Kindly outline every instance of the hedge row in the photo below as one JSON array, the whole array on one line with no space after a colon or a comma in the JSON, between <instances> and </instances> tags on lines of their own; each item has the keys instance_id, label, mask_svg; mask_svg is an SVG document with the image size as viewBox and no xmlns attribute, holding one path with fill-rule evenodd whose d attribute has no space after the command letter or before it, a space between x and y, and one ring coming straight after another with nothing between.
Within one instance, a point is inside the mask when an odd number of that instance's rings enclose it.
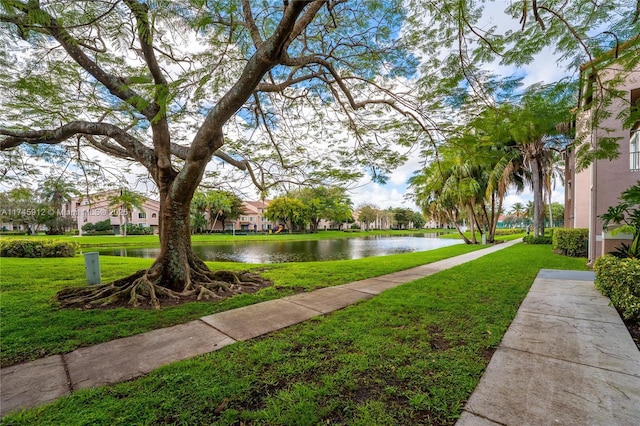
<instances>
[{"instance_id":1,"label":"hedge row","mask_svg":"<svg viewBox=\"0 0 640 426\"><path fill-rule=\"evenodd\" d=\"M587 246L586 242L588 239L589 230L585 228L555 228L553 232L553 250L557 251L565 255L575 257L587 256Z\"/></svg>"},{"instance_id":2,"label":"hedge row","mask_svg":"<svg viewBox=\"0 0 640 426\"><path fill-rule=\"evenodd\" d=\"M30 234L29 231L23 230L9 230L5 231L0 231L0 235L19 235L17 236L24 235L28 235Z\"/></svg>"},{"instance_id":3,"label":"hedge row","mask_svg":"<svg viewBox=\"0 0 640 426\"><path fill-rule=\"evenodd\" d=\"M531 235L523 237L523 242L529 244L546 244L551 245L552 243L552 237L547 235L543 236L540 236L536 237L532 235Z\"/></svg>"},{"instance_id":4,"label":"hedge row","mask_svg":"<svg viewBox=\"0 0 640 426\"><path fill-rule=\"evenodd\" d=\"M595 285L603 294L611 299L611 302L618 310L625 319L640 320L640 259L625 258L621 259L610 255L606 255L597 259L594 265L595 275L596 273Z\"/></svg>"},{"instance_id":5,"label":"hedge row","mask_svg":"<svg viewBox=\"0 0 640 426\"><path fill-rule=\"evenodd\" d=\"M519 228L497 228L495 231L495 235L498 236L505 236L510 235L521 234L525 232L525 229Z\"/></svg>"},{"instance_id":6,"label":"hedge row","mask_svg":"<svg viewBox=\"0 0 640 426\"><path fill-rule=\"evenodd\" d=\"M78 244L69 242L49 240L28 240L12 239L10 240L0 240L0 257L17 257L28 258L51 257L73 257Z\"/></svg>"}]
</instances>

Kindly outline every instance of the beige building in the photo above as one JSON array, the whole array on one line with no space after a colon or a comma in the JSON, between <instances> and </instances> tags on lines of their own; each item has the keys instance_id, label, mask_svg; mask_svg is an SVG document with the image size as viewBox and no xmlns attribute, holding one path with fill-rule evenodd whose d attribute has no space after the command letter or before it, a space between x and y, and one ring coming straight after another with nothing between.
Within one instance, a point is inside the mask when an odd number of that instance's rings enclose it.
<instances>
[{"instance_id":1,"label":"beige building","mask_svg":"<svg viewBox=\"0 0 640 426\"><path fill-rule=\"evenodd\" d=\"M254 232L267 232L270 230L275 229L277 225L264 217L264 212L270 201L266 200L264 201L243 201L244 213L237 218L234 222L228 222L226 225L226 230L236 230Z\"/></svg>"},{"instance_id":2,"label":"beige building","mask_svg":"<svg viewBox=\"0 0 640 426\"><path fill-rule=\"evenodd\" d=\"M575 152L569 151L566 157L565 176L565 228L589 228L588 256L590 261L612 250L619 245L624 236L611 237L611 234L603 231L603 224L599 216L607 212L609 207L618 204L620 193L640 180L640 122L631 128L624 128L621 113L626 114L631 107L639 105L640 95L640 66L631 71L626 71L614 60L609 60L608 64L601 60L581 66L581 76L584 83L581 88L578 115L576 119L576 140L595 148L606 138L616 138L619 146L619 157L613 160L595 160L587 169L576 171ZM592 71L594 65L599 69L598 76L604 84L615 81L616 88L622 94L605 107L609 113L607 117L601 120L595 128L591 124L598 107L598 91Z\"/></svg>"},{"instance_id":3,"label":"beige building","mask_svg":"<svg viewBox=\"0 0 640 426\"><path fill-rule=\"evenodd\" d=\"M141 209L134 208L129 217L125 220L125 212L110 206L110 199L116 192L110 191L76 198L66 205L64 213L74 218L77 222L77 228L82 236L82 227L88 223L97 223L109 219L114 233L118 233L121 224L128 223L153 228L154 234L158 233L160 202L145 197Z\"/></svg>"}]
</instances>

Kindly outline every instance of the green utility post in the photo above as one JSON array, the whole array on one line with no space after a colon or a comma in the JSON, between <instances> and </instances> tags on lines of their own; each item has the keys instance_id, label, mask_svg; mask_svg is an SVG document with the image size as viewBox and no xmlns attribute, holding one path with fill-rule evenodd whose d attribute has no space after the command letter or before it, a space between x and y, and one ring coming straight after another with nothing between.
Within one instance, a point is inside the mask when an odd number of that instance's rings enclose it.
<instances>
[{"instance_id":1,"label":"green utility post","mask_svg":"<svg viewBox=\"0 0 640 426\"><path fill-rule=\"evenodd\" d=\"M99 252L89 252L84 254L85 265L87 281L89 285L96 285L101 283L101 276L99 258Z\"/></svg>"}]
</instances>

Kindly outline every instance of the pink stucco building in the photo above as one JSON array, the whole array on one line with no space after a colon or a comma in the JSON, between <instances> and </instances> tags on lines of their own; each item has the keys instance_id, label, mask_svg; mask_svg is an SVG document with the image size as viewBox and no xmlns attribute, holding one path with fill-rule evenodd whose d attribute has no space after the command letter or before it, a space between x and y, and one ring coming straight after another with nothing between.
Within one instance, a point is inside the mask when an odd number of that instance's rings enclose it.
<instances>
[{"instance_id":1,"label":"pink stucco building","mask_svg":"<svg viewBox=\"0 0 640 426\"><path fill-rule=\"evenodd\" d=\"M65 208L65 214L72 216L77 222L77 228L82 236L82 227L88 223L97 223L109 219L115 234L122 223L125 223L125 212L110 206L110 200L115 192L111 191L81 197L73 199ZM158 233L160 202L145 197L141 209L134 208L130 215L126 220L127 223L146 227L150 227L154 230L154 234Z\"/></svg>"},{"instance_id":2,"label":"pink stucco building","mask_svg":"<svg viewBox=\"0 0 640 426\"><path fill-rule=\"evenodd\" d=\"M576 119L576 141L589 145L593 148L597 147L608 138L616 138L619 146L619 157L612 160L596 160L583 170L576 170L575 152L571 149L566 157L565 178L565 228L589 228L588 256L590 261L614 249L626 236L614 237L603 231L603 224L599 216L607 212L609 207L618 204L621 192L640 180L640 122L630 128L623 126L623 117L633 107L637 108L640 103L640 66L630 71L626 70L614 59L601 59L581 66L582 84L579 101L578 115ZM605 86L613 82L620 95L615 97L610 104L599 104L599 92L598 77ZM590 125L599 108L605 108L609 114L595 126ZM593 72L594 67L598 70L597 78Z\"/></svg>"}]
</instances>

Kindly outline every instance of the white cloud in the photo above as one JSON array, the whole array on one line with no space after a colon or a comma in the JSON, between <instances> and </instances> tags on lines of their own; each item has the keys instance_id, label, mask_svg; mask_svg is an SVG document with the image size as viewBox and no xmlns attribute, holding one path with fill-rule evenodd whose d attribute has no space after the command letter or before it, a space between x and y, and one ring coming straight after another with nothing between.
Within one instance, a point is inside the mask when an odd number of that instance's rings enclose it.
<instances>
[{"instance_id":1,"label":"white cloud","mask_svg":"<svg viewBox=\"0 0 640 426\"><path fill-rule=\"evenodd\" d=\"M408 207L417 210L413 203L404 199L404 188L400 188L393 186L388 186L375 183L371 183L368 185L361 188L354 194L351 197L355 208L364 204L372 204L382 209L385 209L389 207Z\"/></svg>"}]
</instances>

